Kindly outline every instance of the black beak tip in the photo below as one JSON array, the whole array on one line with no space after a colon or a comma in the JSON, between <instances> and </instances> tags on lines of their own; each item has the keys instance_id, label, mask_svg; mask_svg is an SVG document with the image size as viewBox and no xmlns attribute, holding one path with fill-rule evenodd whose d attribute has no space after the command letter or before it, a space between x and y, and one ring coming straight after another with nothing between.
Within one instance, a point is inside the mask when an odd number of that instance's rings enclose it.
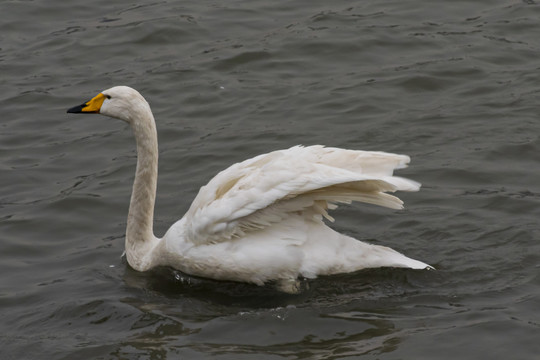
<instances>
[{"instance_id":1,"label":"black beak tip","mask_svg":"<svg viewBox=\"0 0 540 360\"><path fill-rule=\"evenodd\" d=\"M87 105L86 104L82 104L71 108L67 110L67 113L81 113L83 108Z\"/></svg>"}]
</instances>

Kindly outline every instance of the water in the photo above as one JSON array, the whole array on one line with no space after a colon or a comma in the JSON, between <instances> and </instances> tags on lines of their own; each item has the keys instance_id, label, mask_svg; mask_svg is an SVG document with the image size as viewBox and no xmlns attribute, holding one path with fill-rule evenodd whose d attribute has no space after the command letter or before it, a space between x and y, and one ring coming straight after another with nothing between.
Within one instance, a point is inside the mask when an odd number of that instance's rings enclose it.
<instances>
[{"instance_id":1,"label":"water","mask_svg":"<svg viewBox=\"0 0 540 360\"><path fill-rule=\"evenodd\" d=\"M0 274L0 351L2 359L303 359L534 359L540 352L540 258L539 111L540 5L535 1L300 1L279 3L250 1L147 2L50 0L46 1L5 1L0 4L0 189ZM158 123L160 165L155 232L160 235L185 212L198 189L223 167L257 154L298 144L316 144L410 154L413 162L399 174L424 183L421 192L400 194L408 208L400 212L366 205L343 206L334 213L337 230L374 243L387 245L437 267L437 272L381 269L312 280L300 296L278 294L270 288L197 279L165 269L149 273L135 273L121 257L127 210L135 162L135 147L126 124L99 116L70 116L64 112L104 89L121 83L138 89L151 104Z\"/></svg>"}]
</instances>

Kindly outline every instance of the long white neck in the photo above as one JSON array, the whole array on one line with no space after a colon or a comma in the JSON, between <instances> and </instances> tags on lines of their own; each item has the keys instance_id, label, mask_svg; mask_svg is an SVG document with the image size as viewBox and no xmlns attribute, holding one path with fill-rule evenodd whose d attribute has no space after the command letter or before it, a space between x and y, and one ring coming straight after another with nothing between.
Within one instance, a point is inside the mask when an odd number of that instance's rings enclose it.
<instances>
[{"instance_id":1,"label":"long white neck","mask_svg":"<svg viewBox=\"0 0 540 360\"><path fill-rule=\"evenodd\" d=\"M152 250L159 240L153 234L153 222L158 170L158 145L155 121L148 105L144 106L140 106L131 120L131 126L136 140L137 150L137 162L135 178L132 192L128 217L125 243L127 260L134 269L141 271L147 270L153 266Z\"/></svg>"}]
</instances>

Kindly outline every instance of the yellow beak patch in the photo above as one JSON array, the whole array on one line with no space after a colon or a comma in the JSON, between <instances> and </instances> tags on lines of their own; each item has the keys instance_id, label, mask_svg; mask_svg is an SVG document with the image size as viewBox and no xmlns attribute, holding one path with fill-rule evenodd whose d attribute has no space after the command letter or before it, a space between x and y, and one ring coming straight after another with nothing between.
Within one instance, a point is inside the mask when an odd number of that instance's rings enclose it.
<instances>
[{"instance_id":1,"label":"yellow beak patch","mask_svg":"<svg viewBox=\"0 0 540 360\"><path fill-rule=\"evenodd\" d=\"M99 113L99 111L103 103L106 98L104 94L100 93L85 104L87 105L81 110L82 112Z\"/></svg>"},{"instance_id":2,"label":"yellow beak patch","mask_svg":"<svg viewBox=\"0 0 540 360\"><path fill-rule=\"evenodd\" d=\"M104 94L100 93L97 95L89 101L81 105L68 109L67 113L99 113L102 105L104 101L107 97Z\"/></svg>"}]
</instances>

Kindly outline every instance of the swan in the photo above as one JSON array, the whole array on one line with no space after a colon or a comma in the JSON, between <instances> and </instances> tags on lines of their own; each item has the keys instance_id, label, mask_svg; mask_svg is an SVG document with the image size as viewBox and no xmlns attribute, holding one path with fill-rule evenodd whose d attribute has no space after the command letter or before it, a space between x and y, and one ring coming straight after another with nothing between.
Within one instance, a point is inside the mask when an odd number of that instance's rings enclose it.
<instances>
[{"instance_id":1,"label":"swan","mask_svg":"<svg viewBox=\"0 0 540 360\"><path fill-rule=\"evenodd\" d=\"M299 279L357 271L364 268L383 267L400 267L416 269L433 269L430 265L407 257L388 247L369 244L339 233L327 226L324 220L334 221L327 211L337 208L337 204L358 201L401 210L403 202L387 192L402 191L419 191L420 183L393 175L394 170L406 167L410 160L408 156L382 152L349 150L322 146L297 146L260 155L233 165L217 174L209 183L201 188L185 215L171 226L161 239L153 234L153 221L158 169L158 145L155 121L149 105L139 92L127 86L116 86L103 91L87 102L69 109L68 113L97 113L125 121L131 126L136 141L137 153L136 171L128 214L125 238L125 253L129 266L138 271L146 271L159 266L168 266L191 275L213 279L252 283L258 286L273 281L280 290L293 293L298 290Z\"/></svg>"}]
</instances>

